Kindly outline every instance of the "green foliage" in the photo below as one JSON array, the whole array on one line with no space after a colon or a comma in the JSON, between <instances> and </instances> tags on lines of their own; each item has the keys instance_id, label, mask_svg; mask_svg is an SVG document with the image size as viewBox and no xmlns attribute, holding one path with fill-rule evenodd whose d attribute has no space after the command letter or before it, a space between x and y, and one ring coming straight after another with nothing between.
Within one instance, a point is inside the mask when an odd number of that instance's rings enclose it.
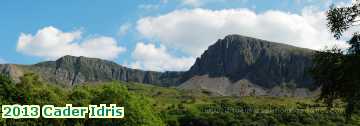
<instances>
[{"instance_id":1,"label":"green foliage","mask_svg":"<svg viewBox=\"0 0 360 126\"><path fill-rule=\"evenodd\" d=\"M353 6L345 7L341 7L339 8L332 6L327 13L328 26L330 30L330 31L334 33L334 37L338 39L342 36L342 33L349 29L351 27L356 23L358 22L357 18L359 17L360 13L360 5L359 0L356 0L356 2L354 2Z\"/></svg>"},{"instance_id":2,"label":"green foliage","mask_svg":"<svg viewBox=\"0 0 360 126\"><path fill-rule=\"evenodd\" d=\"M341 97L346 89L345 87L340 84L342 84L344 80L343 79L345 75L344 70L344 65L345 57L342 51L339 49L334 48L334 49L324 51L320 51L316 53L313 59L314 64L311 71L314 79L314 83L321 87L322 88L319 100L324 100L328 107L332 107L332 104L334 100Z\"/></svg>"},{"instance_id":3,"label":"green foliage","mask_svg":"<svg viewBox=\"0 0 360 126\"><path fill-rule=\"evenodd\" d=\"M321 85L321 94L319 100L323 100L327 105L329 109L332 107L334 100L339 99L343 100L346 104L346 114L347 120L350 120L352 114L360 109L360 66L360 35L355 32L353 36L348 43L350 46L345 53L341 50L336 48L328 50L321 52L317 52L314 57L314 65L312 69L312 74L316 84ZM360 15L360 1L356 0L352 6L344 7L331 7L327 14L328 26L331 32L334 33L334 38L339 39L342 35L342 33L357 24L360 21L358 19Z\"/></svg>"},{"instance_id":4,"label":"green foliage","mask_svg":"<svg viewBox=\"0 0 360 126\"><path fill-rule=\"evenodd\" d=\"M345 54L339 49L333 48L335 49L328 50L321 52L316 53L313 60L314 64L312 69L312 73L314 80L315 84L321 85L321 93L319 99L320 100L324 101L327 105L330 110L333 106L333 102L338 99L343 100L346 104L346 114L347 118L351 118L351 115L359 109L360 109L360 91L359 93L360 87L360 59L359 55L355 54L350 54L352 53Z\"/></svg>"},{"instance_id":5,"label":"green foliage","mask_svg":"<svg viewBox=\"0 0 360 126\"><path fill-rule=\"evenodd\" d=\"M345 123L345 119L339 114L317 113L295 112L282 112L260 113L254 111L246 112L221 111L217 112L205 112L203 108L210 105L220 110L224 107L228 107L242 109L241 107L257 110L258 109L265 109L270 105L275 109L284 109L294 108L311 109L303 104L309 104L316 105L312 99L281 97L244 97L240 98L232 97L210 97L200 92L179 91L173 88L166 88L134 83L112 82L106 83L77 85L71 88L65 88L54 85L43 83L39 77L34 74L27 74L21 78L21 82L16 84L5 76L0 76L1 85L0 90L5 92L0 99L1 103L12 104L18 103L21 104L40 104L38 105L53 104L56 106L63 106L70 103L74 106L87 106L90 104L114 104L125 107L125 119L119 119L46 119L42 118L34 119L0 119L0 125L16 125L20 126L24 125L45 126L51 125L56 126L77 126L86 125L93 126L104 125L133 126L235 126L271 126L316 125L320 126L325 125L340 125ZM30 97L30 99L24 101L20 101L15 97L19 95ZM360 123L353 121L348 125L356 125Z\"/></svg>"},{"instance_id":6,"label":"green foliage","mask_svg":"<svg viewBox=\"0 0 360 126\"><path fill-rule=\"evenodd\" d=\"M27 104L44 105L65 106L65 104L73 104L73 106L87 106L91 104L95 105L104 104L118 104L116 105L125 107L125 119L49 119L45 119L41 117L38 119L1 119L0 121L1 125L53 125L110 125L133 126L139 125L144 126L161 126L165 125L159 116L159 114L149 105L152 101L149 98L129 92L126 86L118 82L94 85L79 85L71 89L67 89L54 85L44 84L36 74L25 74L25 76L20 78L20 83L16 84L7 77L0 75L0 92L2 96L0 100L2 104ZM18 99L24 97L30 99Z\"/></svg>"},{"instance_id":7,"label":"green foliage","mask_svg":"<svg viewBox=\"0 0 360 126\"><path fill-rule=\"evenodd\" d=\"M17 99L17 95L15 95L19 92L16 89L15 84L10 78L4 75L1 75L0 73L0 93L1 103L4 104L15 103L13 102Z\"/></svg>"},{"instance_id":8,"label":"green foliage","mask_svg":"<svg viewBox=\"0 0 360 126\"><path fill-rule=\"evenodd\" d=\"M99 85L102 90L100 93L96 94L91 102L93 104L116 104L120 106L124 106L125 108L126 118L125 120L121 120L115 121L119 124L121 124L127 126L141 125L144 126L152 126L156 125L158 126L165 125L158 116L153 110L149 104L151 103L148 98L130 93L129 93L127 89L124 85L120 85L119 83L113 83L109 84Z\"/></svg>"}]
</instances>

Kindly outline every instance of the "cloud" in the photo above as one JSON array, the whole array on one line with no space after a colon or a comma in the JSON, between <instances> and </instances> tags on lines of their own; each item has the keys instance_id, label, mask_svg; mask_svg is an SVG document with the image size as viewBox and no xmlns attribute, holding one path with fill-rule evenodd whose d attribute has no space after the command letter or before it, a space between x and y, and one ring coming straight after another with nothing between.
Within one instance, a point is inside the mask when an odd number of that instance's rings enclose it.
<instances>
[{"instance_id":1,"label":"cloud","mask_svg":"<svg viewBox=\"0 0 360 126\"><path fill-rule=\"evenodd\" d=\"M355 4L359 4L360 2L359 0L348 0L346 1L335 1L331 4L333 4L337 7L347 7L351 6Z\"/></svg>"},{"instance_id":2,"label":"cloud","mask_svg":"<svg viewBox=\"0 0 360 126\"><path fill-rule=\"evenodd\" d=\"M48 26L41 29L34 35L23 33L19 36L17 46L17 51L25 54L35 56L42 57L46 59L55 59L65 55L82 56L98 58L112 60L118 57L118 55L126 50L125 48L118 46L116 40L110 37L102 36L91 37L87 39L81 39L82 32L80 31L64 32L52 26Z\"/></svg>"},{"instance_id":3,"label":"cloud","mask_svg":"<svg viewBox=\"0 0 360 126\"><path fill-rule=\"evenodd\" d=\"M132 24L130 23L125 23L121 25L118 32L118 36L122 36L126 34L127 34L127 33L130 29L132 26Z\"/></svg>"},{"instance_id":4,"label":"cloud","mask_svg":"<svg viewBox=\"0 0 360 126\"><path fill-rule=\"evenodd\" d=\"M159 0L158 3L152 4L141 4L137 6L138 8L139 9L147 11L152 11L159 10L161 7L169 2L168 0Z\"/></svg>"},{"instance_id":5,"label":"cloud","mask_svg":"<svg viewBox=\"0 0 360 126\"><path fill-rule=\"evenodd\" d=\"M216 4L232 3L243 4L248 2L248 0L178 0L180 1L182 5L193 7L195 8L199 7L203 7L210 4L213 4L218 5Z\"/></svg>"},{"instance_id":6,"label":"cloud","mask_svg":"<svg viewBox=\"0 0 360 126\"><path fill-rule=\"evenodd\" d=\"M130 66L132 68L149 70L156 71L179 71L188 70L190 66L194 63L195 59L191 57L176 57L172 55L170 55L165 46L161 45L159 46L161 47L156 47L155 45L150 43L148 44L142 43L144 42L141 42L137 43L135 48L133 52L132 53L132 57L134 60L134 62L126 66Z\"/></svg>"},{"instance_id":7,"label":"cloud","mask_svg":"<svg viewBox=\"0 0 360 126\"><path fill-rule=\"evenodd\" d=\"M234 9L212 10L197 8L199 9L190 9L176 10L163 15L152 17L145 17L137 21L137 31L146 38L158 40L167 47L183 50L182 51L195 57L200 55L209 45L213 44L216 40L224 37L229 34L239 34L277 42L280 42L301 47L316 49L322 49L324 46L337 44L344 47L346 42L335 40L329 31L326 25L326 17L325 12L317 10L313 8L304 8L300 14L271 10L261 13L256 13L248 9Z\"/></svg>"},{"instance_id":8,"label":"cloud","mask_svg":"<svg viewBox=\"0 0 360 126\"><path fill-rule=\"evenodd\" d=\"M147 10L155 10L159 9L160 5L158 4L141 4L137 7L140 9Z\"/></svg>"}]
</instances>

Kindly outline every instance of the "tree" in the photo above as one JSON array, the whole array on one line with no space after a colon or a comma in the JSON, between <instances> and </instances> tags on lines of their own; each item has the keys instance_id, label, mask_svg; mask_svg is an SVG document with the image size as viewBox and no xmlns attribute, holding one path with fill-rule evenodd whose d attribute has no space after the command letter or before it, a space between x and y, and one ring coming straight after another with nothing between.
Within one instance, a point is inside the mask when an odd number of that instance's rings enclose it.
<instances>
[{"instance_id":1,"label":"tree","mask_svg":"<svg viewBox=\"0 0 360 126\"><path fill-rule=\"evenodd\" d=\"M328 108L331 108L334 100L339 99L343 100L346 104L345 113L348 120L350 119L352 114L359 108L360 100L360 36L356 31L348 42L350 46L345 52L340 49L335 48L328 50L322 51L317 52L314 57L314 64L312 68L312 72L315 83L321 86L321 93L319 99L324 101L327 104ZM356 0L351 6L345 7L337 7L331 6L327 14L328 25L329 29L334 35L335 39L340 39L345 31L354 26L358 25L359 21L360 13L360 0Z\"/></svg>"},{"instance_id":2,"label":"tree","mask_svg":"<svg viewBox=\"0 0 360 126\"><path fill-rule=\"evenodd\" d=\"M328 26L331 32L334 33L334 37L337 39L341 38L342 34L347 30L358 23L359 23L358 17L360 16L360 5L359 0L356 0L352 6L346 7L336 7L333 5L331 6L329 11L327 13Z\"/></svg>"},{"instance_id":3,"label":"tree","mask_svg":"<svg viewBox=\"0 0 360 126\"><path fill-rule=\"evenodd\" d=\"M316 52L316 53L313 59L314 65L313 63L312 73L314 81L314 83L321 87L321 93L319 99L319 100L323 100L329 109L333 106L333 101L341 97L343 92L342 88L340 88L343 80L342 80L344 75L343 70L344 72L343 67L344 57L343 52L339 49L335 48L327 50Z\"/></svg>"},{"instance_id":4,"label":"tree","mask_svg":"<svg viewBox=\"0 0 360 126\"><path fill-rule=\"evenodd\" d=\"M11 103L13 103L17 101L18 97L17 93L18 91L16 89L15 84L11 79L10 77L0 74L0 93L1 101L6 102L4 101Z\"/></svg>"},{"instance_id":5,"label":"tree","mask_svg":"<svg viewBox=\"0 0 360 126\"><path fill-rule=\"evenodd\" d=\"M120 124L123 126L134 126L138 125L145 126L163 126L165 125L156 111L150 106L152 102L148 97L131 93L128 91L127 87L117 82L113 82L107 84L101 85L95 88L93 88L92 92L96 92L96 96L92 93L94 95L91 100L91 104L97 105L98 104L115 104L118 106L123 106L125 109L125 118L123 119L111 120L107 119L103 120L96 120L102 123Z\"/></svg>"}]
</instances>

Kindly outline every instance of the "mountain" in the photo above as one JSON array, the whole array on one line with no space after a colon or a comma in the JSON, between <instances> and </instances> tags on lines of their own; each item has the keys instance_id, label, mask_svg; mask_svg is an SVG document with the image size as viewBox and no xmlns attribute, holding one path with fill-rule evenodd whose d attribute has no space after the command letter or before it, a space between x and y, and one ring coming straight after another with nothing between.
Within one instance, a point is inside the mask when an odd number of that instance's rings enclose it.
<instances>
[{"instance_id":1,"label":"mountain","mask_svg":"<svg viewBox=\"0 0 360 126\"><path fill-rule=\"evenodd\" d=\"M62 57L55 61L49 61L31 65L22 65L8 64L0 65L0 73L11 76L15 81L19 81L19 77L28 72L34 72L40 75L43 80L53 83L66 85L70 86L83 83L102 82L116 80L132 82L146 83L165 87L174 86L186 90L193 90L207 92L214 95L236 96L251 95L293 96L307 96L312 95L313 89L311 78L306 72L307 68L311 66L311 58L314 51L307 49L292 46L239 35L228 35L223 39L219 39L216 43L212 45L198 58L193 66L188 71L180 72L164 72L146 71L127 68L110 61L92 58L67 56Z\"/></svg>"},{"instance_id":2,"label":"mountain","mask_svg":"<svg viewBox=\"0 0 360 126\"><path fill-rule=\"evenodd\" d=\"M15 80L19 80L19 77L28 72L34 72L40 75L43 80L53 83L71 86L74 85L84 83L103 82L108 81L117 80L129 82L134 82L145 83L163 86L171 86L176 84L182 72L163 72L145 71L134 69L127 68L110 61L103 60L94 58L78 57L70 56L65 56L55 61L44 62L32 65L16 65L10 64L0 65L0 72L7 75L11 76Z\"/></svg>"},{"instance_id":3,"label":"mountain","mask_svg":"<svg viewBox=\"0 0 360 126\"><path fill-rule=\"evenodd\" d=\"M202 89L222 95L282 95L309 95L310 91L306 89L313 89L311 78L306 71L311 65L311 58L315 51L311 50L287 45L239 35L227 35L224 39L220 39L214 44L209 47L196 61L189 71L185 72L181 80L183 83L179 88L186 89Z\"/></svg>"}]
</instances>

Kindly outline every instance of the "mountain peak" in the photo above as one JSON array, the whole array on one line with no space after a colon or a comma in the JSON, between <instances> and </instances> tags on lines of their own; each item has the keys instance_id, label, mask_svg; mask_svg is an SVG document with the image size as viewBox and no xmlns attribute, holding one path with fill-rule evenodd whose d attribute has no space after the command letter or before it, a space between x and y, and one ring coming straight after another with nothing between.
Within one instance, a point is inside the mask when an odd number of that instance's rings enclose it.
<instances>
[{"instance_id":1,"label":"mountain peak","mask_svg":"<svg viewBox=\"0 0 360 126\"><path fill-rule=\"evenodd\" d=\"M226 35L223 40L230 40L231 42L231 40L246 39L258 39L256 38L255 38L243 35L235 34L228 34L230 35Z\"/></svg>"},{"instance_id":2,"label":"mountain peak","mask_svg":"<svg viewBox=\"0 0 360 126\"><path fill-rule=\"evenodd\" d=\"M285 83L293 81L300 84L306 85L310 85L310 79L304 72L306 67L310 66L311 60L310 58L313 51L284 44L273 42L263 40L245 36L233 34L227 36L223 39L219 39L216 43L210 46L196 61L189 71L187 72L182 80L187 80L194 76L200 75L207 75L210 77L228 77L230 80L235 82L244 79L249 80L250 82L267 88L271 88L281 83Z\"/></svg>"},{"instance_id":3,"label":"mountain peak","mask_svg":"<svg viewBox=\"0 0 360 126\"><path fill-rule=\"evenodd\" d=\"M246 85L252 86L251 90L265 94L268 89L276 89L274 92L278 92L276 88L276 87L289 84L300 88L311 88L312 84L310 76L306 74L305 70L311 65L311 56L314 51L284 44L267 41L250 37L233 34L218 40L205 51L196 61L189 71L183 72L161 72L145 71L127 68L110 61L95 58L79 57L67 55L62 57L55 61L49 61L27 66L27 65L11 67L4 65L0 65L0 73L12 75L21 75L21 72L31 71L39 74L45 81L61 84L72 85L84 83L103 82L116 80L123 81L145 83L166 86L176 86L190 88L201 88L216 92L226 95L234 95ZM193 85L199 85L196 87Z\"/></svg>"},{"instance_id":4,"label":"mountain peak","mask_svg":"<svg viewBox=\"0 0 360 126\"><path fill-rule=\"evenodd\" d=\"M254 40L261 40L261 42L268 42L268 41L257 38L247 36L243 35L235 34L231 34L226 36L222 39L220 39L220 42L250 42ZM272 43L274 43L273 41Z\"/></svg>"},{"instance_id":5,"label":"mountain peak","mask_svg":"<svg viewBox=\"0 0 360 126\"><path fill-rule=\"evenodd\" d=\"M51 82L69 85L73 85L77 84L93 82L100 82L117 80L124 81L136 82L153 84L158 85L173 85L177 84L178 78L181 76L182 72L165 72L165 73L149 71L145 71L134 69L124 67L112 61L109 61L96 58L90 58L82 56L73 56L67 55L59 58L58 60L39 63L28 68L38 73L43 74L43 78Z\"/></svg>"},{"instance_id":6,"label":"mountain peak","mask_svg":"<svg viewBox=\"0 0 360 126\"><path fill-rule=\"evenodd\" d=\"M241 35L235 34L231 34L226 36L222 39L220 39L213 45L218 45L220 43L224 44L239 43L243 43L239 45L256 45L261 46L267 48L265 47L272 48L274 47L278 49L281 47L283 49L301 49L303 48L301 48L286 44L277 42L273 42L257 38ZM308 49L303 49L305 50L310 50Z\"/></svg>"},{"instance_id":7,"label":"mountain peak","mask_svg":"<svg viewBox=\"0 0 360 126\"><path fill-rule=\"evenodd\" d=\"M92 58L81 56L76 56L66 55L62 57L61 57L55 61L58 62L74 62L78 60L94 61L105 61L107 60L103 60L98 58ZM109 62L111 61L106 61Z\"/></svg>"}]
</instances>

